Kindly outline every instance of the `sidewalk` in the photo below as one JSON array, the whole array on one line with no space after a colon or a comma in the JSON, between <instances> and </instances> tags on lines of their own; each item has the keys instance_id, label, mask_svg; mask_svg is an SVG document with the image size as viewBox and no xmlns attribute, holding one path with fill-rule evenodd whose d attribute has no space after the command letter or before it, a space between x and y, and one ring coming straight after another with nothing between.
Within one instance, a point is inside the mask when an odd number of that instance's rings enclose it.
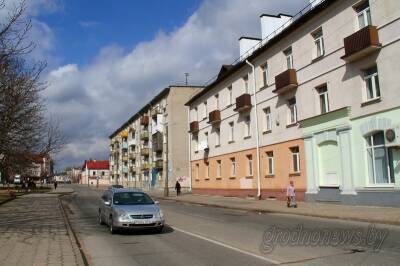
<instances>
[{"instance_id":1,"label":"sidewalk","mask_svg":"<svg viewBox=\"0 0 400 266\"><path fill-rule=\"evenodd\" d=\"M0 207L0 265L84 265L79 249L65 220L57 194L43 193L39 194L27 194L5 204Z\"/></svg>"},{"instance_id":2,"label":"sidewalk","mask_svg":"<svg viewBox=\"0 0 400 266\"><path fill-rule=\"evenodd\" d=\"M205 195L184 194L176 198L174 191L171 191L170 197L165 197L159 192L148 193L155 198L160 199L199 204L210 206L241 210L289 214L326 218L360 221L364 222L400 225L400 208L386 207L360 206L340 205L322 203L304 202L298 202L298 208L286 208L286 202L274 200L261 200Z\"/></svg>"}]
</instances>

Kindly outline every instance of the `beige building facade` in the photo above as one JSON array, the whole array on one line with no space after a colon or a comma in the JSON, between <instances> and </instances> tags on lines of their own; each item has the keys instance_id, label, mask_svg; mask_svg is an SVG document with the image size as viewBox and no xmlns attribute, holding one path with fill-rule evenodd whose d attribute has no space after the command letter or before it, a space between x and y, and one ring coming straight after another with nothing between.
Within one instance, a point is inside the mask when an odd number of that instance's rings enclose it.
<instances>
[{"instance_id":1,"label":"beige building facade","mask_svg":"<svg viewBox=\"0 0 400 266\"><path fill-rule=\"evenodd\" d=\"M186 86L169 86L163 90L157 95L110 136L110 163L111 179L114 184L121 184L128 187L135 187L148 190L153 189L164 189L167 185L170 189L174 187L176 180L179 180L184 188L189 189L190 185L189 172L187 128L187 116L184 104L196 93L203 88L199 87Z\"/></svg>"}]
</instances>

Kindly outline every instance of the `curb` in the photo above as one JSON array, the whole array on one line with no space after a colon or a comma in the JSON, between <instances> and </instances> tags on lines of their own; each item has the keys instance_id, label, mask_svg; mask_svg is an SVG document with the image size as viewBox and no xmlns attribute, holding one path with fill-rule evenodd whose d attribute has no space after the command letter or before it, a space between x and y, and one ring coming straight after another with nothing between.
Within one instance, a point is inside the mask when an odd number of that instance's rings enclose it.
<instances>
[{"instance_id":1,"label":"curb","mask_svg":"<svg viewBox=\"0 0 400 266\"><path fill-rule=\"evenodd\" d=\"M76 234L73 230L70 222L66 213L62 202L60 198L61 196L65 196L64 195L60 195L56 198L58 199L61 211L67 230L69 236L72 243L75 242L79 251L79 253L81 256L82 261L83 265L88 266L89 264L85 254L84 253L82 247Z\"/></svg>"},{"instance_id":2,"label":"curb","mask_svg":"<svg viewBox=\"0 0 400 266\"><path fill-rule=\"evenodd\" d=\"M182 202L191 204L195 204L207 206L227 209L256 212L269 213L286 214L300 216L312 217L330 219L334 219L346 221L352 221L372 223L389 225L393 225L397 226L400 225L400 221L384 221L376 219L372 217L367 219L368 218L345 217L341 217L336 215L322 215L306 213L295 213L282 210L282 211L264 209L256 208L249 208L237 206L229 206L218 204L200 202L184 200L179 200L171 198L167 198L162 196L151 196L156 199L163 200L178 202Z\"/></svg>"},{"instance_id":3,"label":"curb","mask_svg":"<svg viewBox=\"0 0 400 266\"><path fill-rule=\"evenodd\" d=\"M7 203L17 198L10 198L5 200L1 202L0 201L0 205L6 204Z\"/></svg>"}]
</instances>

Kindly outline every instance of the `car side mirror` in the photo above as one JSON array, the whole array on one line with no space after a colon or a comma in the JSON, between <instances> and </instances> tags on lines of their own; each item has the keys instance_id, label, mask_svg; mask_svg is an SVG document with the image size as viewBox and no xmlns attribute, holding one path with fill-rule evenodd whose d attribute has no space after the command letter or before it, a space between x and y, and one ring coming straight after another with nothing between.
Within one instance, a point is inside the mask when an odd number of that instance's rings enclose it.
<instances>
[{"instance_id":1,"label":"car side mirror","mask_svg":"<svg viewBox=\"0 0 400 266\"><path fill-rule=\"evenodd\" d=\"M159 201L157 201L153 202L157 205L159 204Z\"/></svg>"},{"instance_id":2,"label":"car side mirror","mask_svg":"<svg viewBox=\"0 0 400 266\"><path fill-rule=\"evenodd\" d=\"M111 206L111 202L109 201L104 201L104 204L107 206Z\"/></svg>"}]
</instances>

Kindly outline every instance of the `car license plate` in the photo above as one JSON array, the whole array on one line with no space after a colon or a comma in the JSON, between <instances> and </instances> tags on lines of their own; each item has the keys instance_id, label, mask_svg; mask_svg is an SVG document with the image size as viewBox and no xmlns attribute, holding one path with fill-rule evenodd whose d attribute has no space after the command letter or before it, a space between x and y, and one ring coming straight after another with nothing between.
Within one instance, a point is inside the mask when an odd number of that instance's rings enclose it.
<instances>
[{"instance_id":1,"label":"car license plate","mask_svg":"<svg viewBox=\"0 0 400 266\"><path fill-rule=\"evenodd\" d=\"M150 222L151 221L143 220L137 220L133 222L136 224L149 224Z\"/></svg>"}]
</instances>

